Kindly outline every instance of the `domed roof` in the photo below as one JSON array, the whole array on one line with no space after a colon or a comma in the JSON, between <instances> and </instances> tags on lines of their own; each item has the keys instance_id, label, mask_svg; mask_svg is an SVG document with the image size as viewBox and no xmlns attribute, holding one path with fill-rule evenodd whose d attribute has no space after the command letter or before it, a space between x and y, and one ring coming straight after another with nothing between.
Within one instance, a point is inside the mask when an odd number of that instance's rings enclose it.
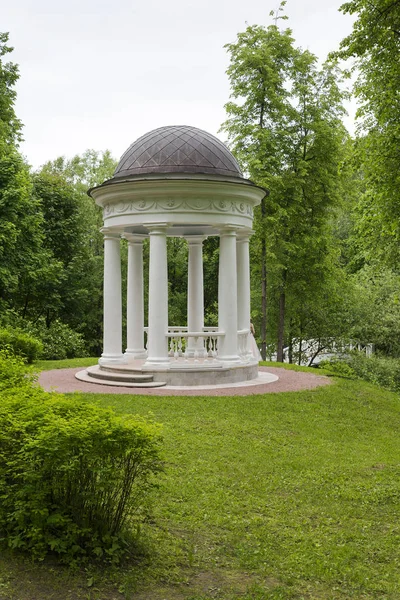
<instances>
[{"instance_id":1,"label":"domed roof","mask_svg":"<svg viewBox=\"0 0 400 600\"><path fill-rule=\"evenodd\" d=\"M217 138L202 130L189 126L166 126L151 131L141 137L130 146L123 155L115 171L113 179L137 175L169 173L184 173L220 175L238 178L243 178L238 163L224 144Z\"/></svg>"}]
</instances>

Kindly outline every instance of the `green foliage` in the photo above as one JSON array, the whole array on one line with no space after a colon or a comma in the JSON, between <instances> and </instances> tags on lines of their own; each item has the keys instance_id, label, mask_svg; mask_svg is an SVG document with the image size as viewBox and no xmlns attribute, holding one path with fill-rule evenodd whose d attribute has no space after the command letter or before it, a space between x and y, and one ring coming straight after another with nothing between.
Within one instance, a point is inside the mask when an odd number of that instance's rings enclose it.
<instances>
[{"instance_id":1,"label":"green foliage","mask_svg":"<svg viewBox=\"0 0 400 600\"><path fill-rule=\"evenodd\" d=\"M14 354L22 357L29 363L31 363L43 354L43 345L41 341L24 332L13 329L0 328L0 350L9 349Z\"/></svg>"},{"instance_id":2,"label":"green foliage","mask_svg":"<svg viewBox=\"0 0 400 600\"><path fill-rule=\"evenodd\" d=\"M48 323L57 317L73 329L84 335L89 351L94 354L101 353L102 335L102 287L103 265L103 237L99 230L102 224L101 210L87 194L88 188L101 183L112 176L116 163L108 151L102 153L88 150L81 156L77 155L69 160L61 156L54 161L47 163L35 177L35 189L44 206L44 210L48 215L47 242L56 252L62 262L62 280L56 290L54 300L46 311L46 319ZM126 253L122 252L123 260Z\"/></svg>"},{"instance_id":3,"label":"green foliage","mask_svg":"<svg viewBox=\"0 0 400 600\"><path fill-rule=\"evenodd\" d=\"M78 396L68 398L55 394L50 394L24 384L17 387L21 369L21 363L10 364L10 371L15 373L13 379L6 373L6 384L15 386L4 389L0 412L0 530L9 547L29 552L35 559L54 553L67 563L100 559L116 562L131 548L128 543L140 521L140 511L144 507L145 497L154 482L154 474L160 470L160 443L159 426L137 417L118 417L113 412L85 402ZM0 382L3 382L2 361L4 357L0 354Z\"/></svg>"},{"instance_id":4,"label":"green foliage","mask_svg":"<svg viewBox=\"0 0 400 600\"><path fill-rule=\"evenodd\" d=\"M400 357L400 276L388 268L375 266L366 266L351 277L355 286L356 299L354 310L354 322L350 332L351 338L367 343L372 343L379 352L388 356Z\"/></svg>"},{"instance_id":5,"label":"green foliage","mask_svg":"<svg viewBox=\"0 0 400 600\"><path fill-rule=\"evenodd\" d=\"M55 277L51 254L43 246L43 216L40 210L40 204L31 197L32 188L27 167L17 150L0 137L0 298L3 302L3 306L24 305L25 298L31 294L37 293L39 285L46 286L47 280Z\"/></svg>"},{"instance_id":6,"label":"green foliage","mask_svg":"<svg viewBox=\"0 0 400 600\"><path fill-rule=\"evenodd\" d=\"M14 112L15 91L13 88L18 78L18 67L10 62L4 63L2 57L13 49L6 45L8 34L0 34L0 301L2 309L13 308L25 314L29 304L40 304L38 298L50 297L49 291L59 279L60 264L55 260L51 251L46 247L44 232L44 218L40 201L33 196L29 168L17 149L20 133L21 125Z\"/></svg>"},{"instance_id":7,"label":"green foliage","mask_svg":"<svg viewBox=\"0 0 400 600\"><path fill-rule=\"evenodd\" d=\"M312 314L320 313L321 317L313 321L314 338L325 334L317 327L326 323L331 312L325 299L326 292L332 282L336 285L338 256L332 235L332 217L341 201L343 164L348 153L349 137L342 123L344 113L343 102L347 95L342 89L343 77L335 62L327 62L319 69L317 56L295 47L291 29L279 30L276 24L268 27L250 26L238 35L236 43L226 45L230 56L230 65L227 71L231 86L231 101L225 105L228 118L221 129L227 133L232 149L246 173L253 181L269 190L269 195L255 211L255 235L252 241L252 278L258 285L258 290L253 292L256 325L264 346L274 338L278 340L278 355L282 354L284 337L301 337L311 314L298 309L312 304ZM343 328L342 318L331 322L331 331L338 324ZM266 339L267 326L271 337Z\"/></svg>"},{"instance_id":8,"label":"green foliage","mask_svg":"<svg viewBox=\"0 0 400 600\"><path fill-rule=\"evenodd\" d=\"M43 167L42 172L57 175L63 176L67 182L74 186L77 191L85 194L89 188L102 184L106 180L111 178L117 165L117 161L112 156L109 150L103 152L99 152L92 149L88 149L81 155L76 155L70 159L63 157L59 157L53 161L47 162Z\"/></svg>"},{"instance_id":9,"label":"green foliage","mask_svg":"<svg viewBox=\"0 0 400 600\"><path fill-rule=\"evenodd\" d=\"M400 163L398 150L400 139L400 100L398 92L398 84L400 76L400 15L398 0L377 0L372 3L367 0L351 0L341 5L341 11L356 16L352 33L343 40L338 53L339 57L352 60L353 70L357 78L354 87L354 92L359 103L358 114L358 137L357 152L365 183L365 188L360 203L362 214L358 224L358 228L367 258L378 258L387 265L399 264L400 232L400 206L398 192L400 181Z\"/></svg>"},{"instance_id":10,"label":"green foliage","mask_svg":"<svg viewBox=\"0 0 400 600\"><path fill-rule=\"evenodd\" d=\"M173 397L106 393L96 395L96 403L107 408L111 407L121 415L139 414L145 417L150 409L163 424L164 454L168 469L155 490L151 516L142 522L140 535L142 554L111 569L91 565L81 570L58 569L54 561L37 563L21 560L17 553L2 552L0 558L2 581L10 587L1 591L6 598L85 600L92 598L161 598L167 600L202 598L224 600L308 599L357 600L398 599L400 594L400 567L398 559L399 511L399 446L400 408L398 395L363 381L337 378L331 385L307 391L243 396ZM93 402L93 394L84 394L88 402ZM292 370L307 370L291 365Z\"/></svg>"},{"instance_id":11,"label":"green foliage","mask_svg":"<svg viewBox=\"0 0 400 600\"><path fill-rule=\"evenodd\" d=\"M75 190L62 176L42 173L37 173L32 176L33 188L33 195L40 203L44 219L43 227L45 236L45 246L51 250L55 258L65 265L69 264L76 253L81 242L81 226L79 218L79 205Z\"/></svg>"},{"instance_id":12,"label":"green foliage","mask_svg":"<svg viewBox=\"0 0 400 600\"><path fill-rule=\"evenodd\" d=\"M386 357L375 355L368 357L363 352L353 352L347 357L345 357L340 360L331 361L322 363L322 367L326 370L334 374L350 377L356 377L391 390L395 392L400 392L400 359Z\"/></svg>"},{"instance_id":13,"label":"green foliage","mask_svg":"<svg viewBox=\"0 0 400 600\"><path fill-rule=\"evenodd\" d=\"M26 323L27 330L40 339L43 345L43 349L39 357L46 360L71 358L78 357L84 357L88 355L84 338L81 334L73 330L67 325L56 318L48 328L43 319L34 324L30 324Z\"/></svg>"},{"instance_id":14,"label":"green foliage","mask_svg":"<svg viewBox=\"0 0 400 600\"><path fill-rule=\"evenodd\" d=\"M17 387L20 390L24 388L30 388L32 382L36 381L37 377L33 373L31 368L26 366L25 360L20 356L10 353L10 351L5 349L0 349L0 391L9 390Z\"/></svg>"},{"instance_id":15,"label":"green foliage","mask_svg":"<svg viewBox=\"0 0 400 600\"><path fill-rule=\"evenodd\" d=\"M9 331L18 331L39 340L40 348L40 353L34 356L34 361L38 358L45 360L59 360L77 357L84 357L88 356L87 345L82 335L58 319L53 320L48 326L44 317L40 318L33 322L20 316L16 311L5 311L2 316L0 322L3 327Z\"/></svg>"},{"instance_id":16,"label":"green foliage","mask_svg":"<svg viewBox=\"0 0 400 600\"><path fill-rule=\"evenodd\" d=\"M14 88L19 78L18 66L11 62L4 62L3 57L12 52L13 48L8 45L9 33L0 33L0 140L5 140L8 144L13 145L20 141L22 125L15 115L14 106L16 98L16 93Z\"/></svg>"},{"instance_id":17,"label":"green foliage","mask_svg":"<svg viewBox=\"0 0 400 600\"><path fill-rule=\"evenodd\" d=\"M129 396L99 395L99 402L105 406L113 406L122 413L134 411L145 415L150 407L164 424L165 450L169 468L157 492L157 501L151 522L142 527L151 546L151 558L120 575L136 584L128 597L164 598L217 596L221 600L252 598L251 589L257 583L260 598L300 599L309 598L344 600L351 598L375 600L381 595L393 600L399 596L398 531L398 499L400 406L396 395L359 380L338 379L330 385L310 391L231 397L192 397L135 396L134 404Z\"/></svg>"},{"instance_id":18,"label":"green foliage","mask_svg":"<svg viewBox=\"0 0 400 600\"><path fill-rule=\"evenodd\" d=\"M336 358L320 362L318 367L322 369L328 374L351 379L355 379L357 376L353 368L342 359Z\"/></svg>"},{"instance_id":19,"label":"green foliage","mask_svg":"<svg viewBox=\"0 0 400 600\"><path fill-rule=\"evenodd\" d=\"M98 364L98 357L83 357L85 358L80 358L52 360L38 360L34 362L34 366L35 370L40 371L52 370L56 369L73 368L80 367L82 368Z\"/></svg>"}]
</instances>

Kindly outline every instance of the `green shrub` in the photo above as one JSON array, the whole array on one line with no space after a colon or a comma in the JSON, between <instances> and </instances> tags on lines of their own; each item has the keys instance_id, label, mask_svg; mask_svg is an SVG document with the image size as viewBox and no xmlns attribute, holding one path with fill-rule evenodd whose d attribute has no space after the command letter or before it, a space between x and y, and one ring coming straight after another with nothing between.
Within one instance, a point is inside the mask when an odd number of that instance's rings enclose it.
<instances>
[{"instance_id":1,"label":"green shrub","mask_svg":"<svg viewBox=\"0 0 400 600\"><path fill-rule=\"evenodd\" d=\"M73 330L69 326L57 319L52 322L48 328L44 318L32 322L11 311L9 311L0 316L0 326L10 332L14 330L34 338L41 344L40 348L40 352L33 360L40 358L46 360L55 360L69 358L84 357L88 356L88 353L83 335Z\"/></svg>"},{"instance_id":2,"label":"green shrub","mask_svg":"<svg viewBox=\"0 0 400 600\"><path fill-rule=\"evenodd\" d=\"M18 356L22 356L29 363L31 363L39 357L43 350L43 345L41 341L24 332L20 331L16 329L0 328L0 349L6 349Z\"/></svg>"},{"instance_id":3,"label":"green shrub","mask_svg":"<svg viewBox=\"0 0 400 600\"><path fill-rule=\"evenodd\" d=\"M346 363L344 359L338 358L332 358L332 359L320 362L318 366L326 372L337 376L346 378L351 379L356 379L357 376L354 370L350 365Z\"/></svg>"},{"instance_id":4,"label":"green shrub","mask_svg":"<svg viewBox=\"0 0 400 600\"><path fill-rule=\"evenodd\" d=\"M160 443L159 426L136 417L119 417L114 412L86 403L77 396L69 398L56 394L48 394L40 389L24 385L10 393L4 392L0 408L0 534L10 547L30 552L35 558L42 558L49 553L55 553L64 561L70 563L96 558L118 560L128 548L126 542L134 533L147 493L155 480L154 476L160 469Z\"/></svg>"},{"instance_id":5,"label":"green shrub","mask_svg":"<svg viewBox=\"0 0 400 600\"><path fill-rule=\"evenodd\" d=\"M45 360L51 360L80 357L85 357L87 354L84 337L79 333L73 330L67 325L58 320L54 320L48 328L43 320L38 323L30 326L30 331L42 341L43 345L43 350L40 357Z\"/></svg>"},{"instance_id":6,"label":"green shrub","mask_svg":"<svg viewBox=\"0 0 400 600\"><path fill-rule=\"evenodd\" d=\"M400 392L400 359L391 358L374 355L367 357L363 352L352 352L348 356L341 359L327 362L322 365L324 370L328 370L335 374L350 377L357 377L364 380L381 386L396 392Z\"/></svg>"},{"instance_id":7,"label":"green shrub","mask_svg":"<svg viewBox=\"0 0 400 600\"><path fill-rule=\"evenodd\" d=\"M28 387L30 391L32 382L37 379L36 375L33 373L31 368L27 367L23 358L14 355L9 351L3 348L0 352L0 391L9 390L15 388L21 388Z\"/></svg>"}]
</instances>

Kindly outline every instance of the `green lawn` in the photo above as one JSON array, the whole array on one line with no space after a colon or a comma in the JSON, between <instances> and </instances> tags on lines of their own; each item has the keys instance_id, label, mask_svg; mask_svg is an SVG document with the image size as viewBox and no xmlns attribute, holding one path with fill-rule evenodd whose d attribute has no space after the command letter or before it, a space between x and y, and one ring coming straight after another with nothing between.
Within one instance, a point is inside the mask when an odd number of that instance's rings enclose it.
<instances>
[{"instance_id":1,"label":"green lawn","mask_svg":"<svg viewBox=\"0 0 400 600\"><path fill-rule=\"evenodd\" d=\"M79 358L59 360L38 360L33 363L33 368L38 371L69 368L78 367L85 367L94 365L98 363L98 357L86 357L84 358Z\"/></svg>"},{"instance_id":2,"label":"green lawn","mask_svg":"<svg viewBox=\"0 0 400 600\"><path fill-rule=\"evenodd\" d=\"M400 596L400 398L394 394L359 381L338 380L333 385L309 391L242 397L177 397L85 394L84 398L122 413L149 414L164 425L165 451L165 472L142 530L140 556L117 569L71 573L50 563L35 565L19 558L4 554L0 561L0 600L27 600L119 599L158 600L364 599L373 598L398 600Z\"/></svg>"}]
</instances>

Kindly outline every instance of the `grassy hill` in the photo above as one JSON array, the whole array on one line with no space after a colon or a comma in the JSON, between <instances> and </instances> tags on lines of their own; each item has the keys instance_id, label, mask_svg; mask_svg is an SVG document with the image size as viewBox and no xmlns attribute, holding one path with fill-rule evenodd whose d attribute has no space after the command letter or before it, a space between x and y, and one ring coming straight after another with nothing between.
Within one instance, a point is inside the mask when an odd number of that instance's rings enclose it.
<instances>
[{"instance_id":1,"label":"grassy hill","mask_svg":"<svg viewBox=\"0 0 400 600\"><path fill-rule=\"evenodd\" d=\"M140 554L126 564L103 571L94 568L74 573L50 563L35 565L19 557L3 554L0 561L0 599L20 600L81 599L195 600L334 599L400 599L400 426L400 398L395 394L359 381L339 379L334 384L311 391L232 397L178 397L84 394L84 398L115 409L118 413L151 414L164 425L165 453L165 472L155 493L139 538Z\"/></svg>"}]
</instances>

